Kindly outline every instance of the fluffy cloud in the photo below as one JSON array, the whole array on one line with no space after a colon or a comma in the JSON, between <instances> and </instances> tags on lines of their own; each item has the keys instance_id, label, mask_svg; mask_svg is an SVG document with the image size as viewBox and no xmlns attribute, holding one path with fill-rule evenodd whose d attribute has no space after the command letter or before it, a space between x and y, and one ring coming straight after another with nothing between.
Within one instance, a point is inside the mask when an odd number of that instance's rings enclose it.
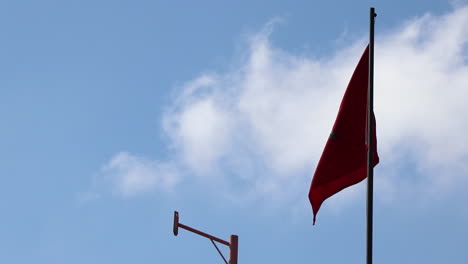
<instances>
[{"instance_id":1,"label":"fluffy cloud","mask_svg":"<svg viewBox=\"0 0 468 264\"><path fill-rule=\"evenodd\" d=\"M248 157L258 165L245 162L247 168L251 168L250 189L258 193L268 193L294 186L299 182L309 182L313 168L322 150L336 114L341 97L360 55L365 47L365 38L323 59L314 59L295 55L274 47L268 39L272 29L268 26L264 31L252 37L249 41L248 59L234 71L221 74L204 75L186 84L179 99L165 117L165 128L182 155L182 159L196 172L201 174L225 168L230 169L229 161L241 157ZM443 16L438 17L428 14L410 21L389 33L377 35L375 55L375 109L378 120L379 149L381 153L382 163L379 168L386 176L381 182L387 193L391 193L395 184L391 177L396 178L395 167L402 169L403 164L413 167L413 173L425 174L423 182L436 189L450 184L462 173L467 174L468 139L464 134L468 127L468 108L465 103L468 93L467 43L468 39L468 8L464 7Z\"/></svg>"},{"instance_id":2,"label":"fluffy cloud","mask_svg":"<svg viewBox=\"0 0 468 264\"><path fill-rule=\"evenodd\" d=\"M198 176L201 181L211 181L215 175L217 180L223 181L232 192L248 199L257 196L281 199L303 197L307 191L312 173L333 123L344 90L366 44L366 36L345 48L318 59L293 54L275 47L270 42L271 24L262 31L249 39L246 60L229 72L202 75L181 87L179 95L164 115L163 128L170 138L170 144L178 153L176 159L187 170L184 177ZM392 199L396 190L404 191L406 186L416 186L436 192L449 188L468 171L468 138L464 135L468 128L468 109L466 105L468 76L467 46L468 36L468 7L461 7L443 16L426 15L409 21L390 32L377 34L375 53L375 107L381 163L377 169L381 176L376 182L380 195ZM105 167L116 172L115 183L120 193L128 196L160 186L173 187L179 178L175 168L165 170L161 163L120 153ZM401 176L403 171L411 171L410 175Z\"/></svg>"},{"instance_id":3,"label":"fluffy cloud","mask_svg":"<svg viewBox=\"0 0 468 264\"><path fill-rule=\"evenodd\" d=\"M409 158L414 162L417 172L424 175L425 189L432 191L439 190L449 187L467 172L468 139L464 132L468 127L468 109L466 105L468 76L467 46L468 36L468 6L441 17L427 15L413 20L397 31L381 38L378 43L379 47L376 52L376 111L379 115L379 132L381 136L380 144L382 153L388 161L388 165L396 166Z\"/></svg>"}]
</instances>

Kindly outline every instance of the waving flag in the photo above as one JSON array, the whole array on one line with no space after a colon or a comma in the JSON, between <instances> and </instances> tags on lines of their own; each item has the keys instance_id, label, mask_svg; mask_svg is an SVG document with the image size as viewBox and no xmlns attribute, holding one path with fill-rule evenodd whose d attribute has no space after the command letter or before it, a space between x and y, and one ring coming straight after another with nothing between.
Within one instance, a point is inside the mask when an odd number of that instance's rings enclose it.
<instances>
[{"instance_id":1,"label":"waving flag","mask_svg":"<svg viewBox=\"0 0 468 264\"><path fill-rule=\"evenodd\" d=\"M326 199L345 188L361 181L367 177L367 120L368 94L369 62L369 47L367 47L364 52L351 78L341 103L337 117L332 130L313 177L309 194L309 199L311 203L314 215L313 222L315 223L317 213L322 204ZM376 136L374 127L372 138L374 147L373 151L374 161L374 167L379 161L376 145Z\"/></svg>"}]
</instances>

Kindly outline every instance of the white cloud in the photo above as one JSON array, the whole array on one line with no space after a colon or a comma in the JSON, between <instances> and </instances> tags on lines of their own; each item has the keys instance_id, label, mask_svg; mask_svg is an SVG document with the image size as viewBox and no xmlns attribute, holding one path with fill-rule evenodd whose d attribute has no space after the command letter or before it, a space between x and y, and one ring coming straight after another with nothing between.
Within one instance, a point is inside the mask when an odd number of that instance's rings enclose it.
<instances>
[{"instance_id":1,"label":"white cloud","mask_svg":"<svg viewBox=\"0 0 468 264\"><path fill-rule=\"evenodd\" d=\"M143 193L151 191L158 190L167 192L171 191L180 179L178 169L172 164L150 160L144 157L135 156L125 152L120 152L113 157L107 164L103 166L101 173L107 181L112 184L114 193L124 197L131 197Z\"/></svg>"},{"instance_id":2,"label":"white cloud","mask_svg":"<svg viewBox=\"0 0 468 264\"><path fill-rule=\"evenodd\" d=\"M231 177L247 177L248 185L243 187L245 192L269 195L283 192L287 196L300 185L303 189L301 195L306 192L314 166L321 152L337 112L341 97L348 81L365 46L365 36L359 41L322 59L316 59L292 54L272 46L269 40L270 27L250 39L247 60L235 70L221 74L204 75L187 84L185 90L165 117L166 129L189 168L206 173L212 170L232 169L231 162L246 157L252 161L244 161L244 169L226 172ZM392 168L402 161L411 162L416 174L424 174L424 186L440 191L442 186L451 186L460 173L466 174L468 151L468 138L464 135L468 128L468 107L464 105L468 94L467 42L468 38L468 7L463 7L441 17L428 15L408 21L403 25L389 33L382 34L377 32L375 55L375 101L378 126L379 149L382 159L379 169L384 175L378 186L385 194L386 199L391 200L396 191L395 174Z\"/></svg>"},{"instance_id":3,"label":"white cloud","mask_svg":"<svg viewBox=\"0 0 468 264\"><path fill-rule=\"evenodd\" d=\"M163 118L163 127L176 154L177 166L119 152L103 169L112 178L118 192L126 197L157 189L164 190L173 188L181 179L180 166L184 167L184 178L196 175L201 182L220 181L229 199L246 201L258 198L279 201L302 201L307 194L312 174L333 123L344 90L366 44L366 36L345 48L318 59L290 53L275 47L269 41L272 22L263 31L249 39L246 54L240 54L245 60L232 70L224 73L204 74L185 84ZM387 33L376 32L375 65L375 110L377 118L378 144L381 162L377 169L376 194L385 200L391 201L407 190L428 190L432 193L440 193L453 187L460 179L466 181L468 158L468 109L466 105L468 77L468 7L464 7L442 16L427 15L414 19ZM331 203L344 204L356 194L351 190Z\"/></svg>"},{"instance_id":4,"label":"white cloud","mask_svg":"<svg viewBox=\"0 0 468 264\"><path fill-rule=\"evenodd\" d=\"M204 173L215 166L218 159L222 157L229 145L230 133L232 130L229 114L226 110L221 100L214 94L214 90L205 91L203 100L196 99L201 89L214 87L218 83L214 77L208 76L201 76L184 87L183 94L164 119L163 124L175 147L181 151L181 158L194 170L200 174ZM182 106L182 110L178 108Z\"/></svg>"}]
</instances>

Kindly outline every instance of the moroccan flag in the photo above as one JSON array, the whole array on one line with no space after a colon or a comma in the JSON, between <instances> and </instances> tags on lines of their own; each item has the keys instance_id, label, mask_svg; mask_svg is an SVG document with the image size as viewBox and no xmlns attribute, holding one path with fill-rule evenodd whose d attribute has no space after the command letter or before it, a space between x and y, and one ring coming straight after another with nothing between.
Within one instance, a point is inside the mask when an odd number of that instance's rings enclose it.
<instances>
[{"instance_id":1,"label":"moroccan flag","mask_svg":"<svg viewBox=\"0 0 468 264\"><path fill-rule=\"evenodd\" d=\"M343 98L331 133L321 157L312 180L309 195L309 199L311 203L314 216L313 221L315 225L316 216L321 205L326 199L345 188L361 181L367 177L367 119L368 93L369 49L367 46L351 78ZM375 124L374 118L374 127L372 136L374 145L374 167L379 161L376 145Z\"/></svg>"}]
</instances>

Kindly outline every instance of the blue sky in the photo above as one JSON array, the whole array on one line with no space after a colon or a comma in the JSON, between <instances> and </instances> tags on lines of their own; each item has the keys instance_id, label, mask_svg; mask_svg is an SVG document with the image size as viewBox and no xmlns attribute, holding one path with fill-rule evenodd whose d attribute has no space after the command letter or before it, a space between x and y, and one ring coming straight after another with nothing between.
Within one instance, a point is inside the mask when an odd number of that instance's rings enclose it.
<instances>
[{"instance_id":1,"label":"blue sky","mask_svg":"<svg viewBox=\"0 0 468 264\"><path fill-rule=\"evenodd\" d=\"M314 227L307 194L314 169L334 120L342 94L366 43L369 6L377 10L375 60L375 106L381 162L375 170L374 263L468 263L467 195L468 173L468 108L465 101L468 95L468 9L466 1L361 1L310 3L303 1L100 1L4 1L0 3L0 121L0 263L223 263L209 241L182 230L177 238L172 235L172 213L178 209L181 222L227 239L231 233L239 235L239 263L363 263L365 259L365 183L360 183L324 202Z\"/></svg>"}]
</instances>

